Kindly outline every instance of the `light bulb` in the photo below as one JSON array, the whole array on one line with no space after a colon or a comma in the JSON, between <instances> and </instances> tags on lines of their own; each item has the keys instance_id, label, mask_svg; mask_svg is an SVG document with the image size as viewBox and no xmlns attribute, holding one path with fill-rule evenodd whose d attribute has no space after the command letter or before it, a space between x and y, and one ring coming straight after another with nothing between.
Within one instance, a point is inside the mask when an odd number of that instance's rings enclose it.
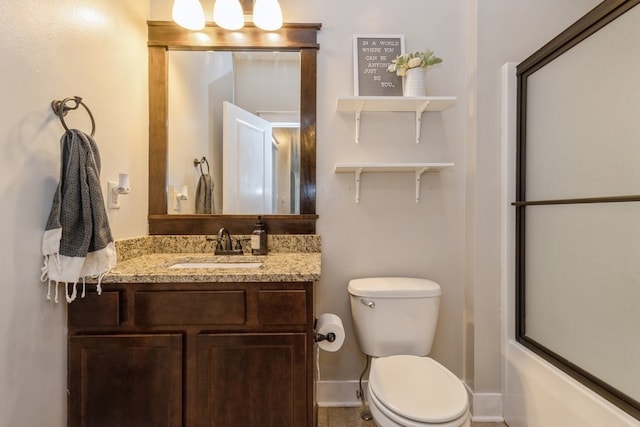
<instances>
[{"instance_id":1,"label":"light bulb","mask_svg":"<svg viewBox=\"0 0 640 427\"><path fill-rule=\"evenodd\" d=\"M172 14L172 18L178 25L191 30L202 30L205 26L205 18L202 6L198 0L175 0L173 5Z\"/></svg>"},{"instance_id":2,"label":"light bulb","mask_svg":"<svg viewBox=\"0 0 640 427\"><path fill-rule=\"evenodd\" d=\"M253 11L253 20L256 26L267 31L273 31L282 27L283 21L282 11L280 6L278 0L256 0Z\"/></svg>"},{"instance_id":3,"label":"light bulb","mask_svg":"<svg viewBox=\"0 0 640 427\"><path fill-rule=\"evenodd\" d=\"M213 19L216 24L221 27L230 30L238 30L244 26L244 16L242 7L239 0L216 0L214 4L213 15Z\"/></svg>"}]
</instances>

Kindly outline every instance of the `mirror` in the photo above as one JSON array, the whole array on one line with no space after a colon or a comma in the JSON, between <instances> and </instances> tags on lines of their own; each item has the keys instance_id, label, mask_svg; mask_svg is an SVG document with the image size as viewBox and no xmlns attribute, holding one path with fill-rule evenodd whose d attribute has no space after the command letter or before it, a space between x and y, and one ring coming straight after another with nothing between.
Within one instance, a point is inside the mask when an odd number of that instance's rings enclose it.
<instances>
[{"instance_id":1,"label":"mirror","mask_svg":"<svg viewBox=\"0 0 640 427\"><path fill-rule=\"evenodd\" d=\"M188 145L194 142L176 134L176 139L186 139L187 148L182 147L183 142L172 142L172 133L180 127L179 122L172 124L172 115L176 110L171 105L171 92L186 94L173 89L170 73L174 56L195 54L212 61L213 53L246 61L255 54L262 57L282 54L282 58L297 57L299 62L298 109L283 107L258 111L253 107L243 108L282 129L273 133L273 143L269 145L271 164L289 162L295 168L282 173L274 169L271 188L276 188L272 182L277 181L277 195L272 197L271 213L262 214L270 234L315 234L315 197L316 91L317 33L321 24L286 24L276 32L265 32L249 24L239 31L227 31L209 23L202 31L188 31L171 22L148 21L149 75L149 234L213 234L222 226L232 233L249 234L253 228L258 212L254 209L228 209L234 213L228 215L220 206L210 214L176 211L173 199L187 185L187 198L195 198L195 176L199 177L200 167L193 162L205 157L214 176L222 168L211 163L214 158L219 161L219 152L214 157L215 149L204 145L197 150ZM291 158L284 159L285 155L275 154L276 141L286 139L294 139L294 147L285 150ZM174 149L186 156L179 160L194 176L189 177L173 166ZM214 126L192 118L191 125L210 128ZM193 118L209 112L205 109L193 109L190 114ZM223 188L225 179L221 176L213 186ZM224 205L223 193L213 200ZM224 99L214 104L222 110ZM192 79L184 79L183 84Z\"/></svg>"},{"instance_id":2,"label":"mirror","mask_svg":"<svg viewBox=\"0 0 640 427\"><path fill-rule=\"evenodd\" d=\"M175 214L299 214L300 142L300 53L283 51L183 51L173 50L168 52L168 200L167 213Z\"/></svg>"}]
</instances>

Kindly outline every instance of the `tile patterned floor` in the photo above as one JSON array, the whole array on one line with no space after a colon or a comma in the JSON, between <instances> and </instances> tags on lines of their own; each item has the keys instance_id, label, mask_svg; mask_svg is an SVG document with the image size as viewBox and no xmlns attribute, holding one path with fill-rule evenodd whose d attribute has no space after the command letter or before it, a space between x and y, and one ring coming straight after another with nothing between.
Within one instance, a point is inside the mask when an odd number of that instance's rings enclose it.
<instances>
[{"instance_id":1,"label":"tile patterned floor","mask_svg":"<svg viewBox=\"0 0 640 427\"><path fill-rule=\"evenodd\" d=\"M360 418L360 413L361 409L357 407L333 407L329 408L318 408L318 427L375 427L374 421L365 421ZM503 423L471 423L471 427L508 427Z\"/></svg>"}]
</instances>

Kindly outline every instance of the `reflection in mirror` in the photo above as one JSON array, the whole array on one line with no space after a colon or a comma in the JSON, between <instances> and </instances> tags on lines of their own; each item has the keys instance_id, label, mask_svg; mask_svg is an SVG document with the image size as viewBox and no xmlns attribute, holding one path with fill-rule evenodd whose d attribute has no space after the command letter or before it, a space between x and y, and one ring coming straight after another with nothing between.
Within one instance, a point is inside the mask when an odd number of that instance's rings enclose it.
<instances>
[{"instance_id":1,"label":"reflection in mirror","mask_svg":"<svg viewBox=\"0 0 640 427\"><path fill-rule=\"evenodd\" d=\"M171 214L296 214L300 212L300 112L300 52L245 51L184 51L168 50L168 137L167 212ZM202 167L193 160L207 158L208 167Z\"/></svg>"}]
</instances>

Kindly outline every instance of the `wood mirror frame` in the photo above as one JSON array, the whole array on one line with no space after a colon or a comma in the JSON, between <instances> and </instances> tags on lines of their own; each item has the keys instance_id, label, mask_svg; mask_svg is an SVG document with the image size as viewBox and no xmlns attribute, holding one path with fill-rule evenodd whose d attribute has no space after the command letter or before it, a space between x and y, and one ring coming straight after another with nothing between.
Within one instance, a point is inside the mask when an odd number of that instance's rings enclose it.
<instances>
[{"instance_id":1,"label":"wood mirror frame","mask_svg":"<svg viewBox=\"0 0 640 427\"><path fill-rule=\"evenodd\" d=\"M315 234L316 214L316 98L317 52L319 48L317 41L317 32L322 26L316 23L302 24L285 23L279 31L265 32L250 24L238 31L227 31L209 22L201 32L187 30L170 21L148 21L149 129L149 182L148 209L149 235L178 234L215 234L222 226L234 234L250 234L256 221L257 215L176 215L167 213L168 132L167 128L168 106L168 50L280 50L299 51L301 65L300 104L300 213L289 215L262 214L269 234Z\"/></svg>"}]
</instances>

